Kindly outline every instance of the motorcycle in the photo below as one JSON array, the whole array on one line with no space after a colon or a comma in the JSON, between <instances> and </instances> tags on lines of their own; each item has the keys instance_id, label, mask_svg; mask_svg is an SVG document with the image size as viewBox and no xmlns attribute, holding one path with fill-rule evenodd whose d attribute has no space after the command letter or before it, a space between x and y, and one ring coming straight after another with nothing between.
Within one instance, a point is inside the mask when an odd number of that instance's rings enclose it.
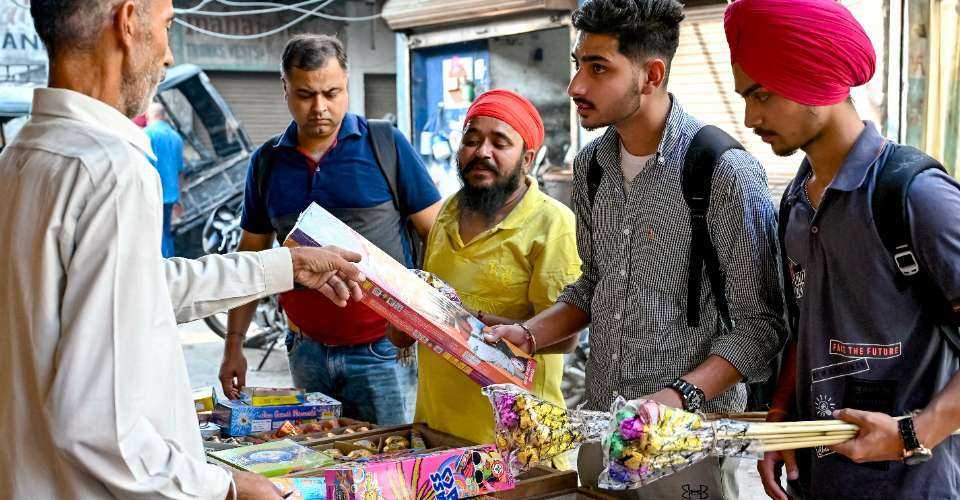
<instances>
[{"instance_id":1,"label":"motorcycle","mask_svg":"<svg viewBox=\"0 0 960 500\"><path fill-rule=\"evenodd\" d=\"M242 200L224 202L209 214L202 231L202 244L204 253L226 254L237 251L242 233L241 224ZM286 332L286 318L275 295L260 300L253 318L254 327L249 331L243 344L245 348L268 349L256 369L260 370L277 343L281 342ZM205 317L204 322L218 336L225 339L227 332L227 312Z\"/></svg>"}]
</instances>

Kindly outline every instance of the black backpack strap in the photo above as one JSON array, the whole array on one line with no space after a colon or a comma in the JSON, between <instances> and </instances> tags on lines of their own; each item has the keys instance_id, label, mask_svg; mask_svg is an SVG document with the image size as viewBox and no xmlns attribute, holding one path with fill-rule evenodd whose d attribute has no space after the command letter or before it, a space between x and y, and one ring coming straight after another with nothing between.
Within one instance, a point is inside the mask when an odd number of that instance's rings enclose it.
<instances>
[{"instance_id":1,"label":"black backpack strap","mask_svg":"<svg viewBox=\"0 0 960 500\"><path fill-rule=\"evenodd\" d=\"M259 149L259 154L253 172L254 180L254 184L257 188L260 199L263 200L264 206L268 206L268 185L274 160L274 147L280 139L281 135L276 135L264 142Z\"/></svg>"},{"instance_id":2,"label":"black backpack strap","mask_svg":"<svg viewBox=\"0 0 960 500\"><path fill-rule=\"evenodd\" d=\"M395 207L403 218L410 214L405 213L401 204L398 186L398 161L396 145L392 124L385 120L371 119L367 121L377 163L387 181Z\"/></svg>"},{"instance_id":3,"label":"black backpack strap","mask_svg":"<svg viewBox=\"0 0 960 500\"><path fill-rule=\"evenodd\" d=\"M603 169L596 156L598 147L594 146L589 153L589 164L586 178L588 197L590 207L593 207L597 192L602 181L603 173Z\"/></svg>"},{"instance_id":4,"label":"black backpack strap","mask_svg":"<svg viewBox=\"0 0 960 500\"><path fill-rule=\"evenodd\" d=\"M872 201L875 224L881 240L893 259L896 267L899 271L902 282L906 284L915 279L919 273L919 263L913 251L911 231L907 210L907 199L910 186L917 175L931 168L945 171L943 166L933 158L910 146L896 145L878 175Z\"/></svg>"},{"instance_id":5,"label":"black backpack strap","mask_svg":"<svg viewBox=\"0 0 960 500\"><path fill-rule=\"evenodd\" d=\"M946 170L938 161L913 147L904 145L896 145L878 174L872 201L873 216L879 236L899 272L898 277L902 287L916 285L931 289L935 288L920 271L920 266L913 249L911 227L907 209L909 189L918 174L930 169ZM960 354L960 332L957 327L955 313L947 312L946 320L939 328L948 343L955 353ZM943 300L941 296L932 301Z\"/></svg>"},{"instance_id":6,"label":"black backpack strap","mask_svg":"<svg viewBox=\"0 0 960 500\"><path fill-rule=\"evenodd\" d=\"M730 330L733 326L726 297L725 280L709 231L707 219L714 168L721 156L730 149L743 149L742 145L719 128L711 125L705 125L697 133L692 140L686 154L681 179L681 185L684 198L691 212L691 238L688 281L688 291L687 324L691 327L700 327L700 305L702 269L705 265L715 299L721 322L726 329Z\"/></svg>"},{"instance_id":7,"label":"black backpack strap","mask_svg":"<svg viewBox=\"0 0 960 500\"><path fill-rule=\"evenodd\" d=\"M400 215L406 235L410 245L411 255L415 268L422 268L423 261L425 254L425 243L408 217L411 215L407 207L402 203L398 183L399 169L397 149L393 126L389 121L383 120L371 119L367 121L376 161L387 182L395 208Z\"/></svg>"},{"instance_id":8,"label":"black backpack strap","mask_svg":"<svg viewBox=\"0 0 960 500\"><path fill-rule=\"evenodd\" d=\"M786 250L786 229L789 223L792 208L791 195L795 181L791 181L787 186L781 198L778 213L778 242L780 249L781 279L787 314L787 323L790 334L795 336L797 331L799 318L799 308Z\"/></svg>"}]
</instances>

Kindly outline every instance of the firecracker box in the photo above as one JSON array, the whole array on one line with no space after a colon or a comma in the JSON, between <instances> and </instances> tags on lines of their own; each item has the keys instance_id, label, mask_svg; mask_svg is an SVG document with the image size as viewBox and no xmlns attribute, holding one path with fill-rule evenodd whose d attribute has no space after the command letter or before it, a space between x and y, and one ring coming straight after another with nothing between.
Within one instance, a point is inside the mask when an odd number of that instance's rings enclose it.
<instances>
[{"instance_id":1,"label":"firecracker box","mask_svg":"<svg viewBox=\"0 0 960 500\"><path fill-rule=\"evenodd\" d=\"M331 465L335 462L331 457L295 443L288 439L212 452L212 456L237 468L270 477Z\"/></svg>"},{"instance_id":2,"label":"firecracker box","mask_svg":"<svg viewBox=\"0 0 960 500\"><path fill-rule=\"evenodd\" d=\"M306 393L303 389L288 388L248 387L244 387L241 391L245 400L249 398L249 403L253 406L274 406L300 404L304 402Z\"/></svg>"},{"instance_id":3,"label":"firecracker box","mask_svg":"<svg viewBox=\"0 0 960 500\"><path fill-rule=\"evenodd\" d=\"M396 327L414 338L460 369L481 386L509 383L528 388L532 385L536 363L534 359L508 342L502 340L495 344L487 343L483 338L482 330L485 325L466 310L426 283L416 275L317 204L312 203L300 216L296 225L287 238L285 246L335 246L358 253L363 257L358 266L367 279L362 284L364 303Z\"/></svg>"},{"instance_id":4,"label":"firecracker box","mask_svg":"<svg viewBox=\"0 0 960 500\"><path fill-rule=\"evenodd\" d=\"M360 461L329 467L324 472L327 489L327 498L331 500L350 500L372 498L395 500L418 498L463 498L494 493L515 488L515 481L496 447L490 444L410 455L392 459Z\"/></svg>"},{"instance_id":5,"label":"firecracker box","mask_svg":"<svg viewBox=\"0 0 960 500\"><path fill-rule=\"evenodd\" d=\"M281 492L287 500L326 500L326 480L322 477L296 478L283 478L272 478L271 481Z\"/></svg>"},{"instance_id":6,"label":"firecracker box","mask_svg":"<svg viewBox=\"0 0 960 500\"><path fill-rule=\"evenodd\" d=\"M217 400L214 388L212 387L206 387L202 388L192 390L195 405L195 409L198 413L212 411Z\"/></svg>"},{"instance_id":7,"label":"firecracker box","mask_svg":"<svg viewBox=\"0 0 960 500\"><path fill-rule=\"evenodd\" d=\"M342 403L321 393L306 393L303 403L293 405L253 406L248 398L236 400L224 399L217 401L213 414L213 422L220 426L222 434L228 436L243 436L256 433L269 432L280 427L284 422L289 421L296 425L309 422L340 417Z\"/></svg>"}]
</instances>

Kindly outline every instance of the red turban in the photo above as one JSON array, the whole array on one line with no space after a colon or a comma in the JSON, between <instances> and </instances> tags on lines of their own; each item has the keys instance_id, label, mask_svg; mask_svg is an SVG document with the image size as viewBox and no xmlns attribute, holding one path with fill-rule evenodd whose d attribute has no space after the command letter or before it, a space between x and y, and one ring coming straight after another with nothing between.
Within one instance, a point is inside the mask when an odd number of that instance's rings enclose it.
<instances>
[{"instance_id":1,"label":"red turban","mask_svg":"<svg viewBox=\"0 0 960 500\"><path fill-rule=\"evenodd\" d=\"M544 140L544 126L540 115L535 106L525 98L514 92L502 89L495 89L486 92L477 97L468 109L465 119L465 123L477 116L488 116L505 122L518 132L529 150L538 151Z\"/></svg>"},{"instance_id":2,"label":"red turban","mask_svg":"<svg viewBox=\"0 0 960 500\"><path fill-rule=\"evenodd\" d=\"M752 79L772 92L804 105L821 106L837 104L848 97L850 88L866 84L874 74L876 55L873 47L863 28L846 8L834 0L737 0L726 8L724 24L732 62L736 64Z\"/></svg>"}]
</instances>

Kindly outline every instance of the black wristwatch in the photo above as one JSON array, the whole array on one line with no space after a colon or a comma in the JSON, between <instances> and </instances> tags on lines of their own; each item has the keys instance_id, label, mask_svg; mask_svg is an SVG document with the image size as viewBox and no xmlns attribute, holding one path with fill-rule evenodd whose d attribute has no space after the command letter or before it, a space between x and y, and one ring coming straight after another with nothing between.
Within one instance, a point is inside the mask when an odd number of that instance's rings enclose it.
<instances>
[{"instance_id":1,"label":"black wristwatch","mask_svg":"<svg viewBox=\"0 0 960 500\"><path fill-rule=\"evenodd\" d=\"M705 403L705 396L702 390L693 384L688 382L681 378L677 378L669 387L679 393L683 401L684 410L692 412L700 411Z\"/></svg>"},{"instance_id":2,"label":"black wristwatch","mask_svg":"<svg viewBox=\"0 0 960 500\"><path fill-rule=\"evenodd\" d=\"M924 446L919 440L915 432L913 417L909 416L898 421L899 431L904 444L904 448L902 458L903 462L908 465L915 465L923 463L932 458L932 451Z\"/></svg>"}]
</instances>

